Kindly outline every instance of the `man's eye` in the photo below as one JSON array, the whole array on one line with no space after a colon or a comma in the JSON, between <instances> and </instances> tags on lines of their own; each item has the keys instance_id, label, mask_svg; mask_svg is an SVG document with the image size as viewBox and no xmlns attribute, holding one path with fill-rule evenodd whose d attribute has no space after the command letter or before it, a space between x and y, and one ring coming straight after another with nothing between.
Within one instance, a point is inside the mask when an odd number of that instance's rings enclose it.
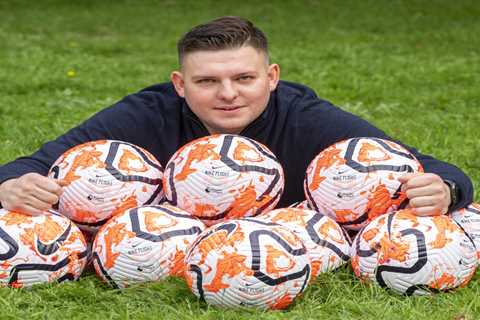
<instances>
[{"instance_id":1,"label":"man's eye","mask_svg":"<svg viewBox=\"0 0 480 320\"><path fill-rule=\"evenodd\" d=\"M197 82L197 83L204 84L214 83L216 81L213 79L199 79Z\"/></svg>"},{"instance_id":2,"label":"man's eye","mask_svg":"<svg viewBox=\"0 0 480 320\"><path fill-rule=\"evenodd\" d=\"M253 79L255 77L248 75L244 76L242 76L238 78L239 80L244 81Z\"/></svg>"}]
</instances>

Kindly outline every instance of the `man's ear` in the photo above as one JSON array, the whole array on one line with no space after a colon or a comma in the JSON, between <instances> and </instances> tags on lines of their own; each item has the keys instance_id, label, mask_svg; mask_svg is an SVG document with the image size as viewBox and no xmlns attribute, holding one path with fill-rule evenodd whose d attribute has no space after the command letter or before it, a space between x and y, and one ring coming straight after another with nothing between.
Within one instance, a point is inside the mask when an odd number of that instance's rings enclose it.
<instances>
[{"instance_id":1,"label":"man's ear","mask_svg":"<svg viewBox=\"0 0 480 320\"><path fill-rule=\"evenodd\" d=\"M278 64L270 64L268 68L269 87L270 91L274 91L276 88L278 84L280 76L280 68Z\"/></svg>"},{"instance_id":2,"label":"man's ear","mask_svg":"<svg viewBox=\"0 0 480 320\"><path fill-rule=\"evenodd\" d=\"M179 71L173 71L170 76L170 78L173 84L178 95L183 98L185 97L184 92L184 81L182 73Z\"/></svg>"}]
</instances>

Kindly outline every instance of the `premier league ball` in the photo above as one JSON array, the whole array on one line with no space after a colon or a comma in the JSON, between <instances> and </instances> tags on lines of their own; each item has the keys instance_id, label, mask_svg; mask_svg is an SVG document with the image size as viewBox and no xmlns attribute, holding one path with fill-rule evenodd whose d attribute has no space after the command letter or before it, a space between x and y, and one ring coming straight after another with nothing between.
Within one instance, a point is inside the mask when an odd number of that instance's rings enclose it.
<instances>
[{"instance_id":1,"label":"premier league ball","mask_svg":"<svg viewBox=\"0 0 480 320\"><path fill-rule=\"evenodd\" d=\"M294 203L289 206L289 208L308 209L308 210L312 209L310 208L307 200L302 200L304 201Z\"/></svg>"},{"instance_id":2,"label":"premier league ball","mask_svg":"<svg viewBox=\"0 0 480 320\"><path fill-rule=\"evenodd\" d=\"M385 213L394 211L406 204L406 196L401 190L401 184L398 178L407 173L423 172L422 166L410 152L401 146L393 142L376 138L354 138L337 143L322 151L311 163L308 168L304 185L305 194L311 208L319 212L326 213L344 227L353 230L358 230L374 218Z\"/></svg>"},{"instance_id":3,"label":"premier league ball","mask_svg":"<svg viewBox=\"0 0 480 320\"><path fill-rule=\"evenodd\" d=\"M312 210L295 208L283 208L273 210L259 216L256 218L262 220L280 224L288 228L296 234L304 243L308 251L312 266L312 281L321 273L332 270L346 263L350 257L350 244L349 239L343 230L334 220L327 216Z\"/></svg>"},{"instance_id":4,"label":"premier league ball","mask_svg":"<svg viewBox=\"0 0 480 320\"><path fill-rule=\"evenodd\" d=\"M251 307L263 309L285 309L306 287L309 281L311 267L307 251L302 241L290 230L280 225L263 221L253 218L246 218L242 220L231 220L211 227L203 232L192 246L186 258L186 269L185 278L193 293L208 303L222 307Z\"/></svg>"},{"instance_id":5,"label":"premier league ball","mask_svg":"<svg viewBox=\"0 0 480 320\"><path fill-rule=\"evenodd\" d=\"M112 216L129 208L151 204L158 204L163 197L162 183L163 171L158 161L144 149L129 143L112 140L99 140L79 145L65 152L52 166L48 176L62 180L66 183L58 205L58 211L78 224L80 228L95 232L98 227L104 223Z\"/></svg>"},{"instance_id":6,"label":"premier league ball","mask_svg":"<svg viewBox=\"0 0 480 320\"><path fill-rule=\"evenodd\" d=\"M375 219L356 236L352 249L353 253L351 261L354 272L361 279L374 281L381 286L390 288L399 293L410 295L423 295L431 292L447 290L466 285L474 274L477 266L476 250L472 241L458 225L449 216L436 216L422 217L414 215L412 211L408 209L380 216Z\"/></svg>"},{"instance_id":7,"label":"premier league ball","mask_svg":"<svg viewBox=\"0 0 480 320\"><path fill-rule=\"evenodd\" d=\"M198 139L185 145L174 154L166 166L164 178L164 188L166 197L169 202L191 213L209 225L215 224L224 220L258 215L275 207L281 196L284 186L284 177L282 167L274 155L264 146L254 140L234 135L214 135Z\"/></svg>"},{"instance_id":8,"label":"premier league ball","mask_svg":"<svg viewBox=\"0 0 480 320\"><path fill-rule=\"evenodd\" d=\"M6 210L0 208L0 286L23 287L29 287L33 285L57 281L76 280L82 272L86 264L88 256L87 246L84 238L78 227L65 217L53 211L45 211L41 215L33 216Z\"/></svg>"},{"instance_id":9,"label":"premier league ball","mask_svg":"<svg viewBox=\"0 0 480 320\"><path fill-rule=\"evenodd\" d=\"M455 211L451 213L451 217L462 227L467 234L473 241L476 247L477 251L477 256L480 260L480 204L476 203L471 203L467 208L463 208Z\"/></svg>"},{"instance_id":10,"label":"premier league ball","mask_svg":"<svg viewBox=\"0 0 480 320\"><path fill-rule=\"evenodd\" d=\"M184 259L187 249L205 228L203 223L186 212L170 205L164 204L157 206L146 206L130 209L110 219L98 232L93 245L93 261L96 272L104 281L118 288L124 288L133 284L137 283L161 280L168 276L183 276L185 266Z\"/></svg>"}]
</instances>

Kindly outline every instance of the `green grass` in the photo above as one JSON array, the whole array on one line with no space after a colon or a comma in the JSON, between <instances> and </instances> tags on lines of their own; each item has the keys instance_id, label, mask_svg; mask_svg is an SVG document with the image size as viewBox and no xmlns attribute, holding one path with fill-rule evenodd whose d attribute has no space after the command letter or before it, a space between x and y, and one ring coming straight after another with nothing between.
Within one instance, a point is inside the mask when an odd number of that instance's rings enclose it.
<instances>
[{"instance_id":1,"label":"green grass","mask_svg":"<svg viewBox=\"0 0 480 320\"><path fill-rule=\"evenodd\" d=\"M282 65L282 79L302 82L314 88L320 96L370 121L395 138L460 167L472 178L476 189L480 188L480 165L478 131L480 120L480 4L475 0L439 1L264 1L177 1L4 1L0 1L0 164L34 151L44 142L57 136L125 95L154 83L167 80L171 71L177 67L175 45L177 39L192 26L218 16L229 14L245 16L260 26L269 35L272 60ZM336 272L322 276L287 312L272 312L219 310L199 302L179 279L117 291L110 289L91 274L74 283L42 286L29 290L0 289L0 318L65 319L191 319L308 319L312 318L371 319L480 319L479 273L467 287L454 292L426 297L404 297L358 282L347 267Z\"/></svg>"}]
</instances>

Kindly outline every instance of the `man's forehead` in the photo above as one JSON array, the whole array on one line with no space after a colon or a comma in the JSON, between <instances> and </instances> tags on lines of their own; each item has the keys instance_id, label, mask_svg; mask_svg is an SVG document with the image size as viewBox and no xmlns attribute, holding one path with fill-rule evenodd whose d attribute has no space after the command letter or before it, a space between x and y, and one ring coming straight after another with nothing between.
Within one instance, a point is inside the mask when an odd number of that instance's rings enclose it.
<instances>
[{"instance_id":1,"label":"man's forehead","mask_svg":"<svg viewBox=\"0 0 480 320\"><path fill-rule=\"evenodd\" d=\"M214 71L218 69L239 69L238 72L247 72L254 71L263 66L268 66L268 60L265 53L250 46L245 46L245 47L217 50L201 50L192 52L185 55L182 62L182 71L189 73L199 73L210 71Z\"/></svg>"}]
</instances>

